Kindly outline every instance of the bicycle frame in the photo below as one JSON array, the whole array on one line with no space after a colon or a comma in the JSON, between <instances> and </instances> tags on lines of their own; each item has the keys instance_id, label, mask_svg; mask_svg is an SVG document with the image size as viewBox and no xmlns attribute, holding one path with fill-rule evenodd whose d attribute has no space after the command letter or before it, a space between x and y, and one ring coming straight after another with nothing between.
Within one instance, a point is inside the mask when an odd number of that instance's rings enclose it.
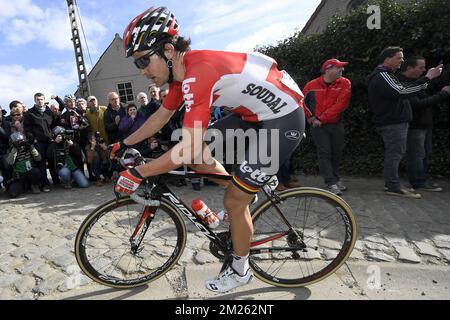
<instances>
[{"instance_id":1,"label":"bicycle frame","mask_svg":"<svg viewBox=\"0 0 450 320\"><path fill-rule=\"evenodd\" d=\"M222 180L231 180L231 175L194 172L181 172L173 171L163 176L155 177L155 181L153 182L156 187L152 192L152 199L160 200L164 199L171 204L190 221L211 241L226 254L230 254L232 249L229 244L223 240L201 219L194 212L184 201L174 194L166 184L160 182L164 177L173 178L177 177L196 178L204 177ZM139 246L142 241L144 236L154 217L156 209L151 209L155 207L145 207L144 211L136 228L130 240L133 250L138 251ZM286 224L288 231L268 237L264 239L257 241L251 243L251 248L279 239L288 235L292 232L292 227L277 207L277 212ZM269 248L252 249L250 254L266 253L280 251L286 251L286 248L280 248L273 247ZM274 197L270 195L264 190L264 194L274 203ZM298 250L300 248L292 248L292 251ZM140 229L144 226L144 229Z\"/></svg>"}]
</instances>

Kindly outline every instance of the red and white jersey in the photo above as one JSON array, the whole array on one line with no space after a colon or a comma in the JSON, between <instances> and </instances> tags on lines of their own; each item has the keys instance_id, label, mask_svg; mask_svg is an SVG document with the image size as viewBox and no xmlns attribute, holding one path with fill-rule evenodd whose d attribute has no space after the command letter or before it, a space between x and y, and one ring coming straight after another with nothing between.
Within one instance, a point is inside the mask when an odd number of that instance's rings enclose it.
<instances>
[{"instance_id":1,"label":"red and white jersey","mask_svg":"<svg viewBox=\"0 0 450 320\"><path fill-rule=\"evenodd\" d=\"M277 62L271 58L259 53L238 53L202 50L187 52L184 57L185 75L183 83L177 82L172 83L168 94L162 106L170 110L176 110L184 99L185 109L184 127L194 128L194 122L200 122L203 128L208 127L212 107L224 108L241 115L244 121L257 122L275 119L288 115L299 107L303 107L303 95L299 87L285 71L279 71Z\"/></svg>"}]
</instances>

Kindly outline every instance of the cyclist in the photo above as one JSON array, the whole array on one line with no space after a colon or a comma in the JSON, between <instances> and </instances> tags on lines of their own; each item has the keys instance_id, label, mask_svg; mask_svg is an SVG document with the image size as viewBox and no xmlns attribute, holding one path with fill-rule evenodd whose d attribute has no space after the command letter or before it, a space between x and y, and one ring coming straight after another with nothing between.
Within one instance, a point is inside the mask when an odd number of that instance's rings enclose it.
<instances>
[{"instance_id":1,"label":"cyclist","mask_svg":"<svg viewBox=\"0 0 450 320\"><path fill-rule=\"evenodd\" d=\"M278 70L277 64L273 59L258 53L238 53L202 50L198 51L190 49L190 41L179 35L179 25L173 13L165 7L156 8L152 7L133 19L126 28L123 37L123 42L127 57L133 57L135 65L140 69L142 74L159 86L169 83L171 88L162 106L137 132L112 146L111 157L117 156L128 147L136 144L152 136L166 124L183 100L186 109L182 140L173 148L157 159L149 163L121 173L115 187L118 192L133 194L144 178L166 173L180 166L174 159L182 155L188 165L195 170L220 174L228 174L218 161L208 157L204 163L194 165L187 162L209 151L208 145L202 141L209 123L211 111L220 106L232 111L230 115L221 119L212 126L224 134L226 129L239 129L268 130L270 143L273 130L277 130L278 140L268 147L279 147L279 164L283 163L293 152L299 144L303 135L305 124L302 92L288 74ZM224 206L228 213L234 253L232 261L226 263L217 277L206 282L207 289L217 292L225 292L250 282L253 277L248 260L253 228L248 206L253 197L278 170L277 166L268 170L262 160L250 161L258 153L256 143L251 143L246 150L245 159L227 186L224 199ZM194 133L201 129L201 134Z\"/></svg>"}]
</instances>

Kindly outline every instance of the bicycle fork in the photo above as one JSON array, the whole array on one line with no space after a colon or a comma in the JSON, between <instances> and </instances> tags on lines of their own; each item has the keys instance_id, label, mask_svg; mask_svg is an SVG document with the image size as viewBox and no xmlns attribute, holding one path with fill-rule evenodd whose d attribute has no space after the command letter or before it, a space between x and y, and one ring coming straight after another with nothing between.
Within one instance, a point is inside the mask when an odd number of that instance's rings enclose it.
<instances>
[{"instance_id":1,"label":"bicycle fork","mask_svg":"<svg viewBox=\"0 0 450 320\"><path fill-rule=\"evenodd\" d=\"M152 207L146 206L137 226L136 227L131 237L130 238L131 250L133 254L137 254L143 250L140 246L147 231L149 227L155 216L156 208Z\"/></svg>"}]
</instances>

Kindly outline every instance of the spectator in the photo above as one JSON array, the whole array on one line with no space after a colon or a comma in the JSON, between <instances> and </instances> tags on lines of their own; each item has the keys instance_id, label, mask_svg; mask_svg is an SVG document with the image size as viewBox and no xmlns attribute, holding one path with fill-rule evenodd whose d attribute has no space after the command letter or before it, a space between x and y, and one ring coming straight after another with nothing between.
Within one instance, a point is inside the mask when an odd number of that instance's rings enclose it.
<instances>
[{"instance_id":1,"label":"spectator","mask_svg":"<svg viewBox=\"0 0 450 320\"><path fill-rule=\"evenodd\" d=\"M82 114L78 113L75 103L75 97L71 94L69 94L64 97L64 101L58 96L54 96L54 99L58 102L60 110L66 109L66 111L61 115L60 120L60 125L67 130L74 130L74 142L80 145L81 148L84 148L87 144L87 136L88 132L89 122Z\"/></svg>"},{"instance_id":2,"label":"spectator","mask_svg":"<svg viewBox=\"0 0 450 320\"><path fill-rule=\"evenodd\" d=\"M308 83L305 87L303 91L305 95L305 102L308 109L306 113L307 120L311 127L311 134L316 145L320 172L329 190L337 195L341 195L347 189L343 184L339 175L339 168L345 143L345 135L344 126L342 122L342 113L348 108L351 97L351 81L342 76L344 68L349 62L342 62L336 59L332 59L324 62L321 69L322 76ZM282 178L279 183L284 183ZM290 175L285 174L286 178Z\"/></svg>"},{"instance_id":3,"label":"spectator","mask_svg":"<svg viewBox=\"0 0 450 320\"><path fill-rule=\"evenodd\" d=\"M369 105L373 115L373 120L377 129L383 140L385 148L384 165L385 193L389 195L420 199L422 195L409 191L408 189L401 186L398 169L400 163L406 152L407 138L409 123L412 119L412 115L411 106L408 98L415 95L420 91L426 88L428 82L441 74L441 68L434 68L429 70L425 77L422 77L416 81L409 83L406 87L401 84L395 74L403 62L403 49L399 47L387 47L380 55L380 64L368 78Z\"/></svg>"},{"instance_id":4,"label":"spectator","mask_svg":"<svg viewBox=\"0 0 450 320\"><path fill-rule=\"evenodd\" d=\"M71 94L69 94L64 97L64 102L57 96L55 96L55 100L59 103L60 109L67 109L61 116L60 125L67 130L74 130L74 141L84 150L87 144L87 138L89 125L89 121L81 114L76 110L75 97ZM83 159L79 159L81 163Z\"/></svg>"},{"instance_id":5,"label":"spectator","mask_svg":"<svg viewBox=\"0 0 450 320\"><path fill-rule=\"evenodd\" d=\"M161 90L160 93L160 97L161 105L167 96L169 92L169 88L168 88L164 90Z\"/></svg>"},{"instance_id":6,"label":"spectator","mask_svg":"<svg viewBox=\"0 0 450 320\"><path fill-rule=\"evenodd\" d=\"M150 102L146 105L139 108L139 113L143 115L145 119L146 120L152 116L159 108L161 105L159 94L159 88L154 84L149 85L149 90Z\"/></svg>"},{"instance_id":7,"label":"spectator","mask_svg":"<svg viewBox=\"0 0 450 320\"><path fill-rule=\"evenodd\" d=\"M431 138L433 125L433 108L439 107L440 103L450 98L450 86L446 86L439 93L432 95L426 90L420 90L417 94L409 99L412 108L413 118L409 126L407 146L408 174L409 183L413 189L421 189L427 191L432 191L439 192L443 189L438 185L428 180L425 163L427 156L426 149L431 150L432 139L428 140L427 135ZM426 61L424 57L413 56L406 60L402 67L402 72L398 77L401 83L406 86L422 77L426 71Z\"/></svg>"},{"instance_id":8,"label":"spectator","mask_svg":"<svg viewBox=\"0 0 450 320\"><path fill-rule=\"evenodd\" d=\"M17 110L17 113L21 113L23 115L26 111L23 103L17 100L15 100L11 102L9 106L10 110L10 115L3 119L7 120L6 121L11 123L12 121L12 114L16 112Z\"/></svg>"},{"instance_id":9,"label":"spectator","mask_svg":"<svg viewBox=\"0 0 450 320\"><path fill-rule=\"evenodd\" d=\"M120 101L119 95L115 92L110 92L107 96L109 103L107 109L104 114L104 123L106 131L108 137L107 142L112 143L119 141L122 137L118 129L121 119L126 117L126 110Z\"/></svg>"},{"instance_id":10,"label":"spectator","mask_svg":"<svg viewBox=\"0 0 450 320\"><path fill-rule=\"evenodd\" d=\"M61 118L61 112L58 107L54 104L52 103L49 108L50 108L50 109L55 117L55 118L59 119L60 116Z\"/></svg>"},{"instance_id":11,"label":"spectator","mask_svg":"<svg viewBox=\"0 0 450 320\"><path fill-rule=\"evenodd\" d=\"M126 108L127 112L127 116L122 119L119 125L119 131L122 137L122 138L126 138L130 135L134 133L136 131L143 125L145 121L144 117L140 114L138 113L137 106L134 104L129 104ZM138 148L138 145L133 147Z\"/></svg>"},{"instance_id":12,"label":"spectator","mask_svg":"<svg viewBox=\"0 0 450 320\"><path fill-rule=\"evenodd\" d=\"M136 99L138 102L138 109L139 109L146 106L149 103L148 98L146 93L142 92L141 92L137 95Z\"/></svg>"},{"instance_id":13,"label":"spectator","mask_svg":"<svg viewBox=\"0 0 450 320\"><path fill-rule=\"evenodd\" d=\"M11 109L14 111L11 111L11 117L12 121L10 123L10 133L21 132L19 133L25 134L24 128L23 125L24 117L23 113L20 112L19 109Z\"/></svg>"},{"instance_id":14,"label":"spectator","mask_svg":"<svg viewBox=\"0 0 450 320\"><path fill-rule=\"evenodd\" d=\"M109 153L108 148L104 140L99 136L93 133L89 133L88 140L89 142L86 148L87 162L92 171L92 175L94 179L96 186L103 186L103 183L109 181L111 165L109 157Z\"/></svg>"},{"instance_id":15,"label":"spectator","mask_svg":"<svg viewBox=\"0 0 450 320\"><path fill-rule=\"evenodd\" d=\"M108 136L106 132L104 120L104 115L107 108L104 106L99 106L97 98L94 96L89 96L87 100L88 104L88 108L86 113L86 117L90 125L88 129L89 132L94 134L97 132L99 132L101 138L104 139L107 144L109 144Z\"/></svg>"},{"instance_id":16,"label":"spectator","mask_svg":"<svg viewBox=\"0 0 450 320\"><path fill-rule=\"evenodd\" d=\"M45 96L41 93L36 93L34 97L35 105L29 111L25 113L23 124L27 138L34 141L35 146L41 156L41 162L40 160L39 165L41 180L41 186L43 192L50 192L50 184L48 178L47 179L46 165L47 158L46 157L48 148L52 139L51 129L57 124L57 119L45 102ZM54 185L59 183L59 179L52 167L50 171Z\"/></svg>"},{"instance_id":17,"label":"spectator","mask_svg":"<svg viewBox=\"0 0 450 320\"><path fill-rule=\"evenodd\" d=\"M8 151L8 142L10 134L10 128L11 126L9 122L7 122L4 116L5 114L0 105L0 173L1 171L3 176L4 180L8 180L11 176L11 169L7 162L6 158Z\"/></svg>"},{"instance_id":18,"label":"spectator","mask_svg":"<svg viewBox=\"0 0 450 320\"><path fill-rule=\"evenodd\" d=\"M143 156L147 158L154 159L158 158L167 151L168 151L168 147L165 145L161 145L157 138L156 137L152 137L147 140L148 145L148 148L145 148L142 154Z\"/></svg>"},{"instance_id":19,"label":"spectator","mask_svg":"<svg viewBox=\"0 0 450 320\"><path fill-rule=\"evenodd\" d=\"M50 145L47 151L47 156L49 160L49 165L52 166L57 173L65 188L68 189L72 188L71 179L72 177L80 188L88 188L89 183L83 172L79 169L83 168L83 164L78 161L81 157L81 149L78 144L74 142L72 138L68 135L63 127L57 126L52 131L53 137L53 141Z\"/></svg>"},{"instance_id":20,"label":"spectator","mask_svg":"<svg viewBox=\"0 0 450 320\"><path fill-rule=\"evenodd\" d=\"M82 98L78 98L76 101L76 109L79 114L83 116L85 116L85 115L87 111L87 102L86 100Z\"/></svg>"},{"instance_id":21,"label":"spectator","mask_svg":"<svg viewBox=\"0 0 450 320\"><path fill-rule=\"evenodd\" d=\"M11 134L10 141L10 151L7 157L8 164L13 168L13 177L7 183L7 192L11 198L16 198L23 193L28 186L34 194L39 194L40 172L35 163L41 161L41 156L34 146L27 141L24 134L19 132Z\"/></svg>"},{"instance_id":22,"label":"spectator","mask_svg":"<svg viewBox=\"0 0 450 320\"><path fill-rule=\"evenodd\" d=\"M149 98L150 96L151 101L160 101L160 88L154 84L150 84L148 88Z\"/></svg>"}]
</instances>

